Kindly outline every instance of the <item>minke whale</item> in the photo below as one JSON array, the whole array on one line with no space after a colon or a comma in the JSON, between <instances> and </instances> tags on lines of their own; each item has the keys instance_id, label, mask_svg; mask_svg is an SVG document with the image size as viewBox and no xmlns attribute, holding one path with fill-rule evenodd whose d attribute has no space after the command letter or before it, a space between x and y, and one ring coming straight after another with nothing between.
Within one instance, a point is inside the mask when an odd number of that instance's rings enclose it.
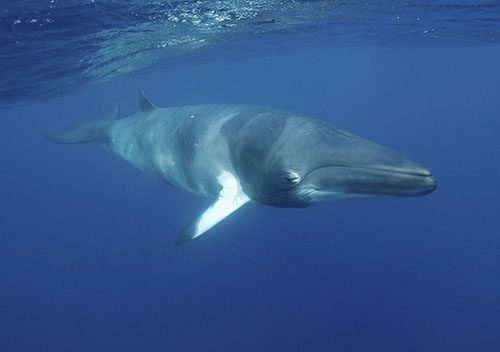
<instances>
[{"instance_id":1,"label":"minke whale","mask_svg":"<svg viewBox=\"0 0 500 352\"><path fill-rule=\"evenodd\" d=\"M250 202L279 207L306 207L319 203L343 198L377 196L418 196L432 192L436 187L436 181L429 170L397 152L364 139L328 123L283 110L251 105L199 105L163 108L155 107L141 92L139 99L140 110L129 117L118 118L116 111L110 118L81 126L67 133L46 135L50 140L61 143L98 142L143 171L182 189L215 199L212 205L185 227L175 241L178 245L201 235L234 212Z\"/></svg>"}]
</instances>

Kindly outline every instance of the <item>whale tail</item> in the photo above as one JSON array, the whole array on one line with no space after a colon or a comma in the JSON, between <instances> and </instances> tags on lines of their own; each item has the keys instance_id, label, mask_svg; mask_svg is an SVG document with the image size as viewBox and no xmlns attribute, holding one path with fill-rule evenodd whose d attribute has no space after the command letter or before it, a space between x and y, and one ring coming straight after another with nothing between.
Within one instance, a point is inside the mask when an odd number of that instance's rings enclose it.
<instances>
[{"instance_id":1,"label":"whale tail","mask_svg":"<svg viewBox=\"0 0 500 352\"><path fill-rule=\"evenodd\" d=\"M54 134L43 132L42 131L42 135L51 141L59 143L71 144L78 143L90 142L92 141L105 142L107 139L106 127L110 124L106 121L101 121L94 123L86 124L64 133Z\"/></svg>"},{"instance_id":2,"label":"whale tail","mask_svg":"<svg viewBox=\"0 0 500 352\"><path fill-rule=\"evenodd\" d=\"M90 142L94 141L101 142L106 142L108 138L107 130L112 121L118 117L118 108L115 108L112 114L106 119L85 124L67 132L54 134L45 132L42 132L42 135L51 141L59 143L70 144Z\"/></svg>"}]
</instances>

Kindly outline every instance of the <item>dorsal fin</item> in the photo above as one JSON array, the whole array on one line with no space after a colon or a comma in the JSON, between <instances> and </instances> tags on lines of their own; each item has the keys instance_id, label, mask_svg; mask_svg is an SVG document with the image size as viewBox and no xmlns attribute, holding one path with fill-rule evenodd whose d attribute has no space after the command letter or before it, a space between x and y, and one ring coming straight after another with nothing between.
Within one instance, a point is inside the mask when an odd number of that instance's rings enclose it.
<instances>
[{"instance_id":1,"label":"dorsal fin","mask_svg":"<svg viewBox=\"0 0 500 352\"><path fill-rule=\"evenodd\" d=\"M120 110L118 106L115 106L112 112L106 119L109 120L115 120L120 118Z\"/></svg>"},{"instance_id":2,"label":"dorsal fin","mask_svg":"<svg viewBox=\"0 0 500 352\"><path fill-rule=\"evenodd\" d=\"M143 90L139 91L139 102L140 110L143 111L151 111L157 108L153 105L145 95L143 91L141 91Z\"/></svg>"}]
</instances>

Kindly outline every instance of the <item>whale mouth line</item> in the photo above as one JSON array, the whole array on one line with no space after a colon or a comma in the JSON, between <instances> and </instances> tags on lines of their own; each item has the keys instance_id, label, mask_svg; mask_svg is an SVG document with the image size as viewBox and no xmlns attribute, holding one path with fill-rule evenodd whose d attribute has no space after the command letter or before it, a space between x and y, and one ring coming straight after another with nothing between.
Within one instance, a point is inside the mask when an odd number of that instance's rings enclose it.
<instances>
[{"instance_id":1,"label":"whale mouth line","mask_svg":"<svg viewBox=\"0 0 500 352\"><path fill-rule=\"evenodd\" d=\"M427 178L432 176L431 172L425 169L417 170L413 170L395 167L387 166L370 166L351 164L329 164L314 169L309 172L308 175L318 170L326 168L343 168L355 170L372 172L386 174L394 175L423 177Z\"/></svg>"},{"instance_id":2,"label":"whale mouth line","mask_svg":"<svg viewBox=\"0 0 500 352\"><path fill-rule=\"evenodd\" d=\"M423 195L431 192L435 190L437 186L436 180L428 170L422 167L417 166L413 167L404 167L380 165L338 164L329 164L317 168L308 173L304 180L309 179L308 185L318 191L333 191L333 193L372 195L409 196Z\"/></svg>"}]
</instances>

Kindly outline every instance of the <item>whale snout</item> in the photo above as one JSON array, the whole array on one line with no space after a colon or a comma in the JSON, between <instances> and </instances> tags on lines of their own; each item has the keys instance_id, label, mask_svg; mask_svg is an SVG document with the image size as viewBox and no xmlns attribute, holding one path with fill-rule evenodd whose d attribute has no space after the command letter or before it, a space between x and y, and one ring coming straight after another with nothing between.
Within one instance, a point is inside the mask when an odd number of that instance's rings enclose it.
<instances>
[{"instance_id":1,"label":"whale snout","mask_svg":"<svg viewBox=\"0 0 500 352\"><path fill-rule=\"evenodd\" d=\"M341 155L333 154L329 161L310 171L304 181L304 186L314 190L326 198L344 196L418 196L430 193L436 189L437 183L430 170L399 153L392 150L364 140L354 139L347 142L345 150L350 151Z\"/></svg>"},{"instance_id":2,"label":"whale snout","mask_svg":"<svg viewBox=\"0 0 500 352\"><path fill-rule=\"evenodd\" d=\"M431 175L427 176L423 176L419 181L420 183L417 188L415 195L424 195L430 193L432 193L437 187L437 182L435 178Z\"/></svg>"},{"instance_id":3,"label":"whale snout","mask_svg":"<svg viewBox=\"0 0 500 352\"><path fill-rule=\"evenodd\" d=\"M358 167L350 167L353 174L353 178L360 177L366 182L365 186L360 189L368 194L375 194L401 196L415 196L424 195L433 192L437 186L437 182L430 170L408 159L404 159L402 166L367 166L365 170L356 170Z\"/></svg>"},{"instance_id":4,"label":"whale snout","mask_svg":"<svg viewBox=\"0 0 500 352\"><path fill-rule=\"evenodd\" d=\"M376 195L395 196L418 196L427 194L433 192L437 186L436 180L429 170L415 164L410 168L368 165L327 165L319 168L311 172L304 181L311 188L319 192L325 196L329 194L336 196L340 195L347 196L372 196Z\"/></svg>"},{"instance_id":5,"label":"whale snout","mask_svg":"<svg viewBox=\"0 0 500 352\"><path fill-rule=\"evenodd\" d=\"M437 187L437 183L436 179L428 169L424 169L419 173L414 175L414 187L415 195L424 195L433 192Z\"/></svg>"},{"instance_id":6,"label":"whale snout","mask_svg":"<svg viewBox=\"0 0 500 352\"><path fill-rule=\"evenodd\" d=\"M366 176L369 181L366 187L366 191L369 194L374 194L400 196L418 196L427 194L433 192L437 187L437 181L429 170L421 167L417 169L405 170L397 169L393 170L389 169L383 170L376 169L368 170L367 173L371 175L372 178L370 182L370 176ZM375 188L369 186L374 184Z\"/></svg>"}]
</instances>

